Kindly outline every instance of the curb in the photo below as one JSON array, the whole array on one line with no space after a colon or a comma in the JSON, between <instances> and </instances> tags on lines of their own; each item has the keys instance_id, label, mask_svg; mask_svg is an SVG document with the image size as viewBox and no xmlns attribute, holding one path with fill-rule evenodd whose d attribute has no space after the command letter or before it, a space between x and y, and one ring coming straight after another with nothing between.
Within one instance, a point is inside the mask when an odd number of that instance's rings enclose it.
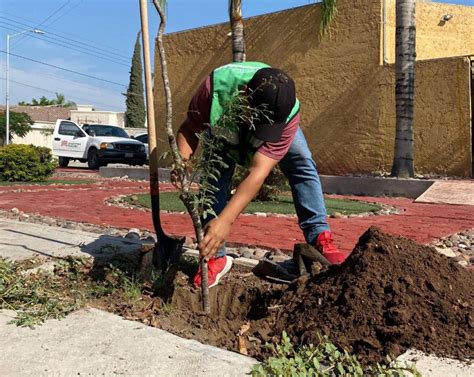
<instances>
[{"instance_id":1,"label":"curb","mask_svg":"<svg viewBox=\"0 0 474 377\"><path fill-rule=\"evenodd\" d=\"M385 196L390 197L394 197L417 198L429 188L436 180L408 178L368 177L335 176L327 175L319 175L324 193L329 194L381 197ZM149 167L100 167L99 172L100 176L105 178L124 177L140 180L149 180ZM159 168L159 181L169 181L170 168Z\"/></svg>"}]
</instances>

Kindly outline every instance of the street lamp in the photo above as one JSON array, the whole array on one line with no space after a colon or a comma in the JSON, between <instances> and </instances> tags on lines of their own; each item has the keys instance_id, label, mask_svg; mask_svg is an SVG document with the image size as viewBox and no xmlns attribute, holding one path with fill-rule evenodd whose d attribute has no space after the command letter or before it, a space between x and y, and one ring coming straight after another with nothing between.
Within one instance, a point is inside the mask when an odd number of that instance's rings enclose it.
<instances>
[{"instance_id":1,"label":"street lamp","mask_svg":"<svg viewBox=\"0 0 474 377\"><path fill-rule=\"evenodd\" d=\"M9 68L10 46L10 39L28 32L39 34L46 34L42 31L37 29L30 29L11 35L7 34L7 38L6 69L6 132L5 145L8 145L10 141L9 139L10 125L10 119L9 115L10 115L9 92Z\"/></svg>"}]
</instances>

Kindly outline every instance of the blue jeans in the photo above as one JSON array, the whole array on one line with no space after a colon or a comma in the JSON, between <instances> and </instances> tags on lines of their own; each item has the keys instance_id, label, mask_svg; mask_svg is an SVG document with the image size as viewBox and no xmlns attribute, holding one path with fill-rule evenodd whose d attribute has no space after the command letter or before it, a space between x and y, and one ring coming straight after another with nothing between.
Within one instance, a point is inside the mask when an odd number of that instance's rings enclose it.
<instances>
[{"instance_id":1,"label":"blue jeans","mask_svg":"<svg viewBox=\"0 0 474 377\"><path fill-rule=\"evenodd\" d=\"M287 153L279 163L280 168L289 181L299 225L303 233L307 243L314 245L318 234L324 231L329 230L329 226L326 220L326 210L320 181L315 164L303 133L298 127L294 140ZM215 196L215 201L213 209L217 215L223 210L227 203L227 194L232 180L232 176L235 168L235 163L226 158L225 161L229 167L220 169L221 173L217 181L211 182L218 190ZM225 255L225 245L217 253L217 257ZM204 225L213 218L208 216L207 219L203 219Z\"/></svg>"}]
</instances>

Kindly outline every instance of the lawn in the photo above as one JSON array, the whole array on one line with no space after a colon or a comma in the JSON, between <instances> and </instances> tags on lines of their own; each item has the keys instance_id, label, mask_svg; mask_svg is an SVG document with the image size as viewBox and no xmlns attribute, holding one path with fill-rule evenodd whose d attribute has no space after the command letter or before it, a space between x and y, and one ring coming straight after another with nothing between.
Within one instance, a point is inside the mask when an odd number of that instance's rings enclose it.
<instances>
[{"instance_id":1,"label":"lawn","mask_svg":"<svg viewBox=\"0 0 474 377\"><path fill-rule=\"evenodd\" d=\"M0 186L4 186L25 185L42 185L63 184L89 184L97 182L93 180L67 180L55 179L51 179L46 181L40 182L16 182L0 181Z\"/></svg>"},{"instance_id":2,"label":"lawn","mask_svg":"<svg viewBox=\"0 0 474 377\"><path fill-rule=\"evenodd\" d=\"M378 205L371 203L360 201L344 199L325 199L328 216L336 212L346 215L377 211L381 209ZM265 202L251 202L243 213L252 213L259 212L285 214L295 214L292 196L279 196L277 201ZM187 211L178 196L178 192L164 192L160 194L160 204L161 210L176 212ZM150 196L147 194L139 194L135 195L139 200L133 201L130 195L124 199L129 203L134 204L147 208L151 208Z\"/></svg>"}]
</instances>

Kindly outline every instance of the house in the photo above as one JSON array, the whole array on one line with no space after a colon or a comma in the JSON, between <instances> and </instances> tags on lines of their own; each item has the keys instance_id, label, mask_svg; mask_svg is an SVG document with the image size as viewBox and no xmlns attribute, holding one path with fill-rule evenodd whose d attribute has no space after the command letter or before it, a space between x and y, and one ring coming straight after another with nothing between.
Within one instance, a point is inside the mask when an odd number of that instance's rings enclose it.
<instances>
[{"instance_id":1,"label":"house","mask_svg":"<svg viewBox=\"0 0 474 377\"><path fill-rule=\"evenodd\" d=\"M319 37L321 5L317 3L284 11L246 19L244 25L248 61L262 61L287 71L295 80L302 110L302 127L321 173L338 175L390 171L393 159L395 132L395 0L338 0L338 11L329 34ZM469 177L473 175L472 76L472 64L474 53L474 7L428 2L417 2L416 16L417 30L417 54L414 125L415 139L415 168L417 173ZM168 34L165 39L176 126L184 119L190 98L199 84L216 67L231 62L232 53L228 22L203 28ZM155 99L158 124L164 124L165 105L158 52L155 54Z\"/></svg>"},{"instance_id":2,"label":"house","mask_svg":"<svg viewBox=\"0 0 474 377\"><path fill-rule=\"evenodd\" d=\"M23 112L28 114L33 119L34 123L30 132L22 138L14 136L12 138L12 143L17 144L30 144L52 148L52 136L57 119L69 119L79 124L89 123L104 124L110 124L124 127L124 112L101 111L97 111L90 105L77 105L76 109L57 106L10 106L10 112ZM127 129L128 134L135 134L146 131L145 129Z\"/></svg>"}]
</instances>

